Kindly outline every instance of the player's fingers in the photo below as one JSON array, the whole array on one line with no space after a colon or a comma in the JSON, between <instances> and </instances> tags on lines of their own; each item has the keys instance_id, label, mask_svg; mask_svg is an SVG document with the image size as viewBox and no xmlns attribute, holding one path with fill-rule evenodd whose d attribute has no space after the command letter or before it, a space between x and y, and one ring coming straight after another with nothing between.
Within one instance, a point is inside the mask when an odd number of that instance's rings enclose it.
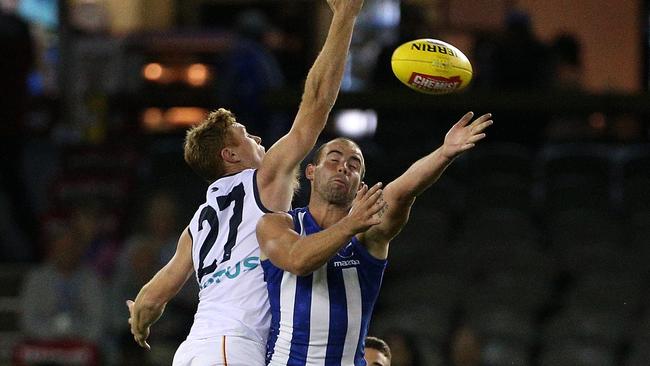
<instances>
[{"instance_id":1,"label":"player's fingers","mask_svg":"<svg viewBox=\"0 0 650 366\"><path fill-rule=\"evenodd\" d=\"M382 200L380 201L368 208L367 212L369 216L373 216L380 212L381 211L386 207L386 202Z\"/></svg>"},{"instance_id":2,"label":"player's fingers","mask_svg":"<svg viewBox=\"0 0 650 366\"><path fill-rule=\"evenodd\" d=\"M371 197L378 192L381 192L382 182L378 182L370 188L367 191L364 195L364 197L367 201Z\"/></svg>"},{"instance_id":3,"label":"player's fingers","mask_svg":"<svg viewBox=\"0 0 650 366\"><path fill-rule=\"evenodd\" d=\"M482 123L488 120L492 117L492 115L491 113L487 113L483 115L482 115L474 120L472 123L472 125L477 125Z\"/></svg>"},{"instance_id":4,"label":"player's fingers","mask_svg":"<svg viewBox=\"0 0 650 366\"><path fill-rule=\"evenodd\" d=\"M470 149L474 147L476 145L473 143L468 143L464 144L461 148L461 151L465 151Z\"/></svg>"},{"instance_id":5,"label":"player's fingers","mask_svg":"<svg viewBox=\"0 0 650 366\"><path fill-rule=\"evenodd\" d=\"M470 137L468 140L469 143L475 143L481 140L486 137L486 135L485 133L481 133Z\"/></svg>"},{"instance_id":6,"label":"player's fingers","mask_svg":"<svg viewBox=\"0 0 650 366\"><path fill-rule=\"evenodd\" d=\"M371 194L369 191L366 195L364 205L365 208L368 209L377 203L379 200L383 195L383 190L380 189L375 191Z\"/></svg>"},{"instance_id":7,"label":"player's fingers","mask_svg":"<svg viewBox=\"0 0 650 366\"><path fill-rule=\"evenodd\" d=\"M144 345L143 347L148 351L152 350L151 349L151 346L147 343L149 342L144 341L144 343L143 341Z\"/></svg>"},{"instance_id":8,"label":"player's fingers","mask_svg":"<svg viewBox=\"0 0 650 366\"><path fill-rule=\"evenodd\" d=\"M493 124L493 121L491 120L487 120L475 126L472 130L473 133L479 133L486 129L488 127Z\"/></svg>"},{"instance_id":9,"label":"player's fingers","mask_svg":"<svg viewBox=\"0 0 650 366\"><path fill-rule=\"evenodd\" d=\"M355 201L362 199L368 190L368 188L366 184L364 182L357 191L356 195L355 196Z\"/></svg>"},{"instance_id":10,"label":"player's fingers","mask_svg":"<svg viewBox=\"0 0 650 366\"><path fill-rule=\"evenodd\" d=\"M467 112L456 124L458 126L463 127L467 125L474 115L474 113L470 111L471 112Z\"/></svg>"},{"instance_id":11,"label":"player's fingers","mask_svg":"<svg viewBox=\"0 0 650 366\"><path fill-rule=\"evenodd\" d=\"M374 226L382 223L383 219L380 217L376 216L372 218L370 223L368 223L372 226Z\"/></svg>"}]
</instances>

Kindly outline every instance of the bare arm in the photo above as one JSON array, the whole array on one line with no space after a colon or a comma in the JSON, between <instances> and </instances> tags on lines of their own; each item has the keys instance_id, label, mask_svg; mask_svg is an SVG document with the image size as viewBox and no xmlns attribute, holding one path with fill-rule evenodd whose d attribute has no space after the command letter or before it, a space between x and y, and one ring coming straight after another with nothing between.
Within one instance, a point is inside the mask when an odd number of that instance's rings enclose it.
<instances>
[{"instance_id":1,"label":"bare arm","mask_svg":"<svg viewBox=\"0 0 650 366\"><path fill-rule=\"evenodd\" d=\"M314 146L325 125L330 112L338 95L355 21L364 0L328 0L328 4L333 11L333 16L325 43L307 76L300 106L290 131L276 142L268 151L258 173L258 182L262 201L270 210L288 210L291 202L295 172L300 163Z\"/></svg>"},{"instance_id":2,"label":"bare arm","mask_svg":"<svg viewBox=\"0 0 650 366\"><path fill-rule=\"evenodd\" d=\"M191 251L192 241L187 229L183 231L179 240L176 252L170 261L147 283L143 287L138 294L135 301L127 300L127 305L130 313L129 322L135 340L142 348L151 349L147 341L150 330L150 326L158 320L162 314L166 305L178 292L186 282L193 272L193 267L191 255Z\"/></svg>"},{"instance_id":3,"label":"bare arm","mask_svg":"<svg viewBox=\"0 0 650 366\"><path fill-rule=\"evenodd\" d=\"M462 117L449 131L445 137L443 145L428 155L420 159L410 166L403 174L387 185L384 191L384 198L388 204L382 223L361 234L361 240L367 247L370 253L378 258L385 259L388 253L388 242L395 237L406 223L408 219L412 205L416 197L437 181L444 171L457 156L474 147L475 143L485 137L484 130L492 124L491 114L486 114L469 123L473 117L473 113L469 112Z\"/></svg>"},{"instance_id":4,"label":"bare arm","mask_svg":"<svg viewBox=\"0 0 650 366\"><path fill-rule=\"evenodd\" d=\"M381 218L375 215L383 208L384 202L379 200L382 193L378 183L369 190L365 184L359 192L348 215L333 225L322 231L308 236L300 236L293 228L293 220L288 214L282 213L265 214L257 224L257 236L263 256L270 259L276 266L299 276L307 275L319 268L324 264L344 245L348 243L355 234L365 231L370 227L381 222Z\"/></svg>"}]
</instances>

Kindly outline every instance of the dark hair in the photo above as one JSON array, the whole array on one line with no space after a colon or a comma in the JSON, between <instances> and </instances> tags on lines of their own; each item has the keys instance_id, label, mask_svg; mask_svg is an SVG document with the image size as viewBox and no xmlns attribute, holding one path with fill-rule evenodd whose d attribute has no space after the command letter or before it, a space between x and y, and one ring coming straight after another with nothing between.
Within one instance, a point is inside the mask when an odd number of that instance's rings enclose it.
<instances>
[{"instance_id":1,"label":"dark hair","mask_svg":"<svg viewBox=\"0 0 650 366\"><path fill-rule=\"evenodd\" d=\"M216 111L211 112L200 124L192 128L187 132L184 144L184 158L188 165L200 176L209 182L212 182L225 174L225 166L220 154L221 151L231 140L229 129L236 121L234 114L228 110L221 108Z\"/></svg>"},{"instance_id":2,"label":"dark hair","mask_svg":"<svg viewBox=\"0 0 650 366\"><path fill-rule=\"evenodd\" d=\"M365 340L365 348L371 348L376 350L380 352L390 360L392 356L390 348L387 343L383 340L379 338L371 336L367 336Z\"/></svg>"},{"instance_id":3,"label":"dark hair","mask_svg":"<svg viewBox=\"0 0 650 366\"><path fill-rule=\"evenodd\" d=\"M322 157L325 146L333 142L338 141L343 141L348 142L356 146L360 150L361 150L358 144L354 141L348 138L344 137L337 137L325 143L321 144L313 154L310 163L314 165L318 165ZM362 179L365 175L365 163L361 172Z\"/></svg>"}]
</instances>

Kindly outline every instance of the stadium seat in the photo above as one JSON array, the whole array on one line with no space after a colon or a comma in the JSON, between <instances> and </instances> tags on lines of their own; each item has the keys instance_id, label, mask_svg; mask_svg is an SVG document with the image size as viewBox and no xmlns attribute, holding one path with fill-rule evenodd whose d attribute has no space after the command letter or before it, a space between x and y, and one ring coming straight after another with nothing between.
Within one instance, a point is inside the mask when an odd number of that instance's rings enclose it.
<instances>
[{"instance_id":1,"label":"stadium seat","mask_svg":"<svg viewBox=\"0 0 650 366\"><path fill-rule=\"evenodd\" d=\"M492 366L510 366L514 365L519 366L527 366L531 365L530 359L530 355L527 349L518 344L506 341L500 340L486 339L483 343L481 354L482 364Z\"/></svg>"},{"instance_id":2,"label":"stadium seat","mask_svg":"<svg viewBox=\"0 0 650 366\"><path fill-rule=\"evenodd\" d=\"M545 345L551 345L560 344L570 340L575 340L583 342L587 344L608 347L616 347L622 344L627 340L629 336L628 332L630 323L630 319L625 313L595 309L567 308L562 311L551 318L544 324L542 331L542 340Z\"/></svg>"},{"instance_id":3,"label":"stadium seat","mask_svg":"<svg viewBox=\"0 0 650 366\"><path fill-rule=\"evenodd\" d=\"M547 211L555 211L568 208L609 208L612 204L610 191L612 176L612 149L606 146L594 144L562 144L546 146L538 155L535 168L535 172L539 205Z\"/></svg>"},{"instance_id":4,"label":"stadium seat","mask_svg":"<svg viewBox=\"0 0 650 366\"><path fill-rule=\"evenodd\" d=\"M551 243L555 248L565 248L572 245L600 245L616 247L620 246L623 242L623 227L619 217L607 210L583 208L574 208L548 212L547 221L547 228Z\"/></svg>"},{"instance_id":5,"label":"stadium seat","mask_svg":"<svg viewBox=\"0 0 650 366\"><path fill-rule=\"evenodd\" d=\"M569 341L562 344L559 344L544 348L541 353L539 362L539 366L614 366L617 364L614 350L610 348L584 344Z\"/></svg>"}]
</instances>

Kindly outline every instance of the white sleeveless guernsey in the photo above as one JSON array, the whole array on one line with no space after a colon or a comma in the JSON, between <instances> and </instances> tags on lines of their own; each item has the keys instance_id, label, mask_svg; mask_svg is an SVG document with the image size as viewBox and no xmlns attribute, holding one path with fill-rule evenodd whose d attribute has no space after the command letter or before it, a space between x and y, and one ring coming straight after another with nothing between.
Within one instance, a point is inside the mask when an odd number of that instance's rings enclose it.
<instances>
[{"instance_id":1,"label":"white sleeveless guernsey","mask_svg":"<svg viewBox=\"0 0 650 366\"><path fill-rule=\"evenodd\" d=\"M206 194L206 202L199 207L189 224L189 232L192 238L192 258L196 276L199 286L199 302L193 325L187 339L201 339L218 336L241 336L260 342L266 342L269 330L270 316L267 290L259 258L259 247L256 236L256 225L263 214L269 212L260 201L256 178L256 170L248 169L236 174L222 177L210 185Z\"/></svg>"}]
</instances>

